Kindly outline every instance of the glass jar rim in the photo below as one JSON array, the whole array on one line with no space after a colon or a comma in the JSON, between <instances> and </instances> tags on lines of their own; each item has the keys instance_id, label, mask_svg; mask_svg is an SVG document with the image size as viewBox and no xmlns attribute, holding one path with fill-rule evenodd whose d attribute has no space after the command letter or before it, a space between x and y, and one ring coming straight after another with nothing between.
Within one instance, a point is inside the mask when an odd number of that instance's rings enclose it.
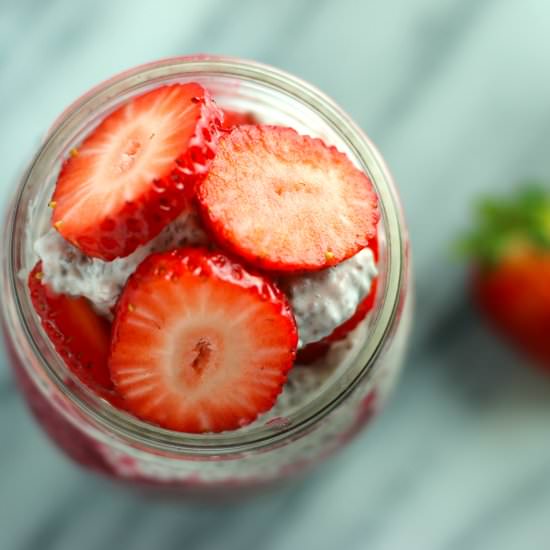
<instances>
[{"instance_id":1,"label":"glass jar rim","mask_svg":"<svg viewBox=\"0 0 550 550\"><path fill-rule=\"evenodd\" d=\"M406 248L403 237L405 229L400 205L391 175L383 159L371 141L343 110L330 98L305 81L278 69L253 61L217 56L200 55L163 59L127 70L96 86L70 105L54 123L23 177L10 213L7 271L10 298L14 300L6 315L12 314L22 323L22 336L27 342L18 342L34 355L46 378L99 432L108 431L128 443L175 454L207 455L243 452L275 444L290 437L295 437L312 427L339 405L364 377L372 374L375 362L387 339L394 323L403 286ZM365 343L345 373L345 380L339 379L338 388L332 387L328 395L317 396L296 412L289 415L290 422L222 433L194 434L180 433L154 426L115 409L77 381L77 389L68 386L50 361L46 360L29 327L38 320L26 314L21 302L28 298L17 283L15 232L16 224L26 223L18 217L24 191L41 172L40 166L59 156L65 136L77 127L82 119L94 112L107 100L159 79L189 75L226 77L247 80L286 94L314 111L342 137L370 175L378 195L387 238L387 278L380 309Z\"/></svg>"}]
</instances>

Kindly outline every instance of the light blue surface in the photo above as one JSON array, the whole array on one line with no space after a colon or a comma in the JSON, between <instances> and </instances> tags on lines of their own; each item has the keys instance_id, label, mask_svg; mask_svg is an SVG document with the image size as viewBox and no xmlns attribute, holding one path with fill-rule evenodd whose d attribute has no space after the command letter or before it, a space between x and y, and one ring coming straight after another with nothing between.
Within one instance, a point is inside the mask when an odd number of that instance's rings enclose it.
<instances>
[{"instance_id":1,"label":"light blue surface","mask_svg":"<svg viewBox=\"0 0 550 550\"><path fill-rule=\"evenodd\" d=\"M348 449L297 487L241 504L214 507L145 500L76 470L57 454L31 420L15 390L4 360L0 370L0 550L182 549L191 550L399 549L546 549L550 547L550 382L520 365L486 333L464 299L463 272L448 256L449 241L465 225L472 196L483 190L504 191L521 176L550 176L550 3L546 0L481 0L295 1L117 1L109 2L0 0L0 157L2 164L0 199L4 202L17 176L50 123L69 102L97 82L129 66L169 55L208 52L252 58L284 68L319 86L341 104L378 144L397 178L409 222L416 265L418 308L410 361L398 391L378 421Z\"/></svg>"}]
</instances>

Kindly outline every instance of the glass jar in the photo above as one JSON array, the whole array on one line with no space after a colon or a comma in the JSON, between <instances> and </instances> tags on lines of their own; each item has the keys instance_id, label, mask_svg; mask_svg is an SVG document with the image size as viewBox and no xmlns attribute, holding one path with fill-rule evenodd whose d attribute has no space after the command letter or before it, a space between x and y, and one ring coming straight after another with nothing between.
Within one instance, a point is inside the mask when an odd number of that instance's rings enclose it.
<instances>
[{"instance_id":1,"label":"glass jar","mask_svg":"<svg viewBox=\"0 0 550 550\"><path fill-rule=\"evenodd\" d=\"M382 406L402 364L411 318L410 272L407 235L396 191L384 161L366 136L334 102L307 83L271 67L236 59L199 56L162 60L124 72L94 88L69 107L54 124L22 178L8 212L3 236L2 289L4 300L3 324L6 347L22 392L40 425L63 451L81 465L122 480L202 491L213 488L240 488L266 484L298 475L348 442ZM294 127L299 132L317 136L344 152L372 179L380 200L378 288L373 311L343 343L333 345L330 368L320 367L313 384L308 384L313 367L294 366L291 384L303 390L281 415L261 417L251 425L231 432L198 435L179 433L155 427L117 409L87 388L67 369L43 331L30 300L25 278L36 261L32 243L50 226L48 204L62 160L109 111L131 97L159 85L172 82L197 81L210 90L221 108L255 113L262 122Z\"/></svg>"}]
</instances>

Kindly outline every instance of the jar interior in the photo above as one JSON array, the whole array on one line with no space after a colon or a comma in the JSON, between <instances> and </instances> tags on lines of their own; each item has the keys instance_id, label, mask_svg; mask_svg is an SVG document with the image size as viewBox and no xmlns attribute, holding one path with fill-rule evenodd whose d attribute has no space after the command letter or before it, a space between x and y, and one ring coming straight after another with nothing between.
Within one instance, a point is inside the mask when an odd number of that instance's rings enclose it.
<instances>
[{"instance_id":1,"label":"jar interior","mask_svg":"<svg viewBox=\"0 0 550 550\"><path fill-rule=\"evenodd\" d=\"M365 374L380 343L380 331L374 339L373 333L388 295L388 272L389 260L386 209L382 207L379 228L378 290L373 310L345 342L331 350L333 364L320 367L319 385L286 409L283 417L269 412L249 426L221 434L182 434L158 428L116 409L81 384L59 358L42 330L32 307L25 278L37 260L32 244L50 227L51 212L48 206L62 161L107 114L129 98L161 85L174 82L199 82L211 92L219 106L225 109L252 113L263 123L289 126L301 133L320 138L344 152L361 169L366 172L377 188L381 170L375 154L370 161L359 154L345 131L349 119L335 107L327 111L320 107L327 98L319 95L300 94L302 83L298 82L286 89L267 80L258 81L256 74L247 75L243 69L237 74L227 74L227 70L195 70L183 63L179 69L172 69L166 74L135 74L111 81L92 95L71 106L51 130L27 174L26 183L19 197L14 227L12 257L15 286L24 323L37 351L62 387L64 393L98 421L112 420L119 428L137 431L142 438L159 437L169 445L185 443L193 447L225 445L248 440L260 440L310 421L339 398L359 376ZM319 368L315 365L308 367L295 366L294 370Z\"/></svg>"}]
</instances>

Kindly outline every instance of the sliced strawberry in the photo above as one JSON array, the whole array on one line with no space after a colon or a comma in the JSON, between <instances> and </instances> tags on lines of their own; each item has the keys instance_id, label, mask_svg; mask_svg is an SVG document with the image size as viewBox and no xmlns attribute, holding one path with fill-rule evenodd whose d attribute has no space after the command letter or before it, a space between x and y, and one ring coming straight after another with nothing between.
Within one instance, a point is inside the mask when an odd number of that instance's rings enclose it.
<instances>
[{"instance_id":1,"label":"sliced strawberry","mask_svg":"<svg viewBox=\"0 0 550 550\"><path fill-rule=\"evenodd\" d=\"M170 252L153 254L144 260L130 278L118 302L115 317L110 362L111 375L116 387L125 400L128 409L141 418L169 429L186 432L218 432L237 428L254 420L258 414L271 408L281 390L294 360L297 341L296 325L286 298L275 286L262 276L254 275L223 255L200 248L183 248Z\"/></svg>"},{"instance_id":2,"label":"sliced strawberry","mask_svg":"<svg viewBox=\"0 0 550 550\"><path fill-rule=\"evenodd\" d=\"M80 297L72 297L56 293L42 281L42 265L39 261L29 275L28 282L32 303L51 342L68 367L82 382L105 398L118 405L108 367L108 358L110 346L110 323L96 314L87 299Z\"/></svg>"},{"instance_id":3,"label":"sliced strawberry","mask_svg":"<svg viewBox=\"0 0 550 550\"><path fill-rule=\"evenodd\" d=\"M346 337L348 333L355 329L366 316L372 310L376 296L378 279L374 279L369 293L358 306L353 316L334 330L325 340L332 342L338 341Z\"/></svg>"},{"instance_id":4,"label":"sliced strawberry","mask_svg":"<svg viewBox=\"0 0 550 550\"><path fill-rule=\"evenodd\" d=\"M374 258L375 262L379 262L379 244L378 235L376 235L369 241L368 246L371 250L373 253Z\"/></svg>"},{"instance_id":5,"label":"sliced strawberry","mask_svg":"<svg viewBox=\"0 0 550 550\"><path fill-rule=\"evenodd\" d=\"M489 267L485 266L473 270L472 283L472 293L477 306L492 326L512 344L522 351L545 370L550 371L550 251L524 250L519 249L500 259L498 265Z\"/></svg>"},{"instance_id":6,"label":"sliced strawberry","mask_svg":"<svg viewBox=\"0 0 550 550\"><path fill-rule=\"evenodd\" d=\"M229 110L224 109L223 112L224 116L222 126L221 124L222 129L229 131L237 126L252 124L257 124L257 119L252 113L248 112L240 112Z\"/></svg>"},{"instance_id":7,"label":"sliced strawberry","mask_svg":"<svg viewBox=\"0 0 550 550\"><path fill-rule=\"evenodd\" d=\"M270 126L240 126L220 138L217 154L206 177L197 185L197 195L203 216L220 245L225 246L248 261L265 269L284 272L300 270L315 270L335 264L355 254L375 236L379 217L376 194L368 177L354 166L348 158L333 147L326 146L321 140L301 135L289 128Z\"/></svg>"},{"instance_id":8,"label":"sliced strawberry","mask_svg":"<svg viewBox=\"0 0 550 550\"><path fill-rule=\"evenodd\" d=\"M297 350L296 363L300 365L309 365L316 362L326 356L331 347L332 343L324 340L312 342Z\"/></svg>"},{"instance_id":9,"label":"sliced strawberry","mask_svg":"<svg viewBox=\"0 0 550 550\"><path fill-rule=\"evenodd\" d=\"M188 205L196 179L204 174L214 154L221 114L205 90L199 84L187 83L160 87L131 100L105 118L63 164L52 199L53 213L52 223L62 235L88 255L108 260L127 255L159 233L162 228L185 210Z\"/></svg>"},{"instance_id":10,"label":"sliced strawberry","mask_svg":"<svg viewBox=\"0 0 550 550\"><path fill-rule=\"evenodd\" d=\"M376 295L378 279L374 279L371 289L369 293L358 306L353 316L342 324L335 328L331 334L319 341L310 343L297 351L297 362L306 365L310 364L325 356L329 350L332 343L342 340L364 320L373 307Z\"/></svg>"}]
</instances>

